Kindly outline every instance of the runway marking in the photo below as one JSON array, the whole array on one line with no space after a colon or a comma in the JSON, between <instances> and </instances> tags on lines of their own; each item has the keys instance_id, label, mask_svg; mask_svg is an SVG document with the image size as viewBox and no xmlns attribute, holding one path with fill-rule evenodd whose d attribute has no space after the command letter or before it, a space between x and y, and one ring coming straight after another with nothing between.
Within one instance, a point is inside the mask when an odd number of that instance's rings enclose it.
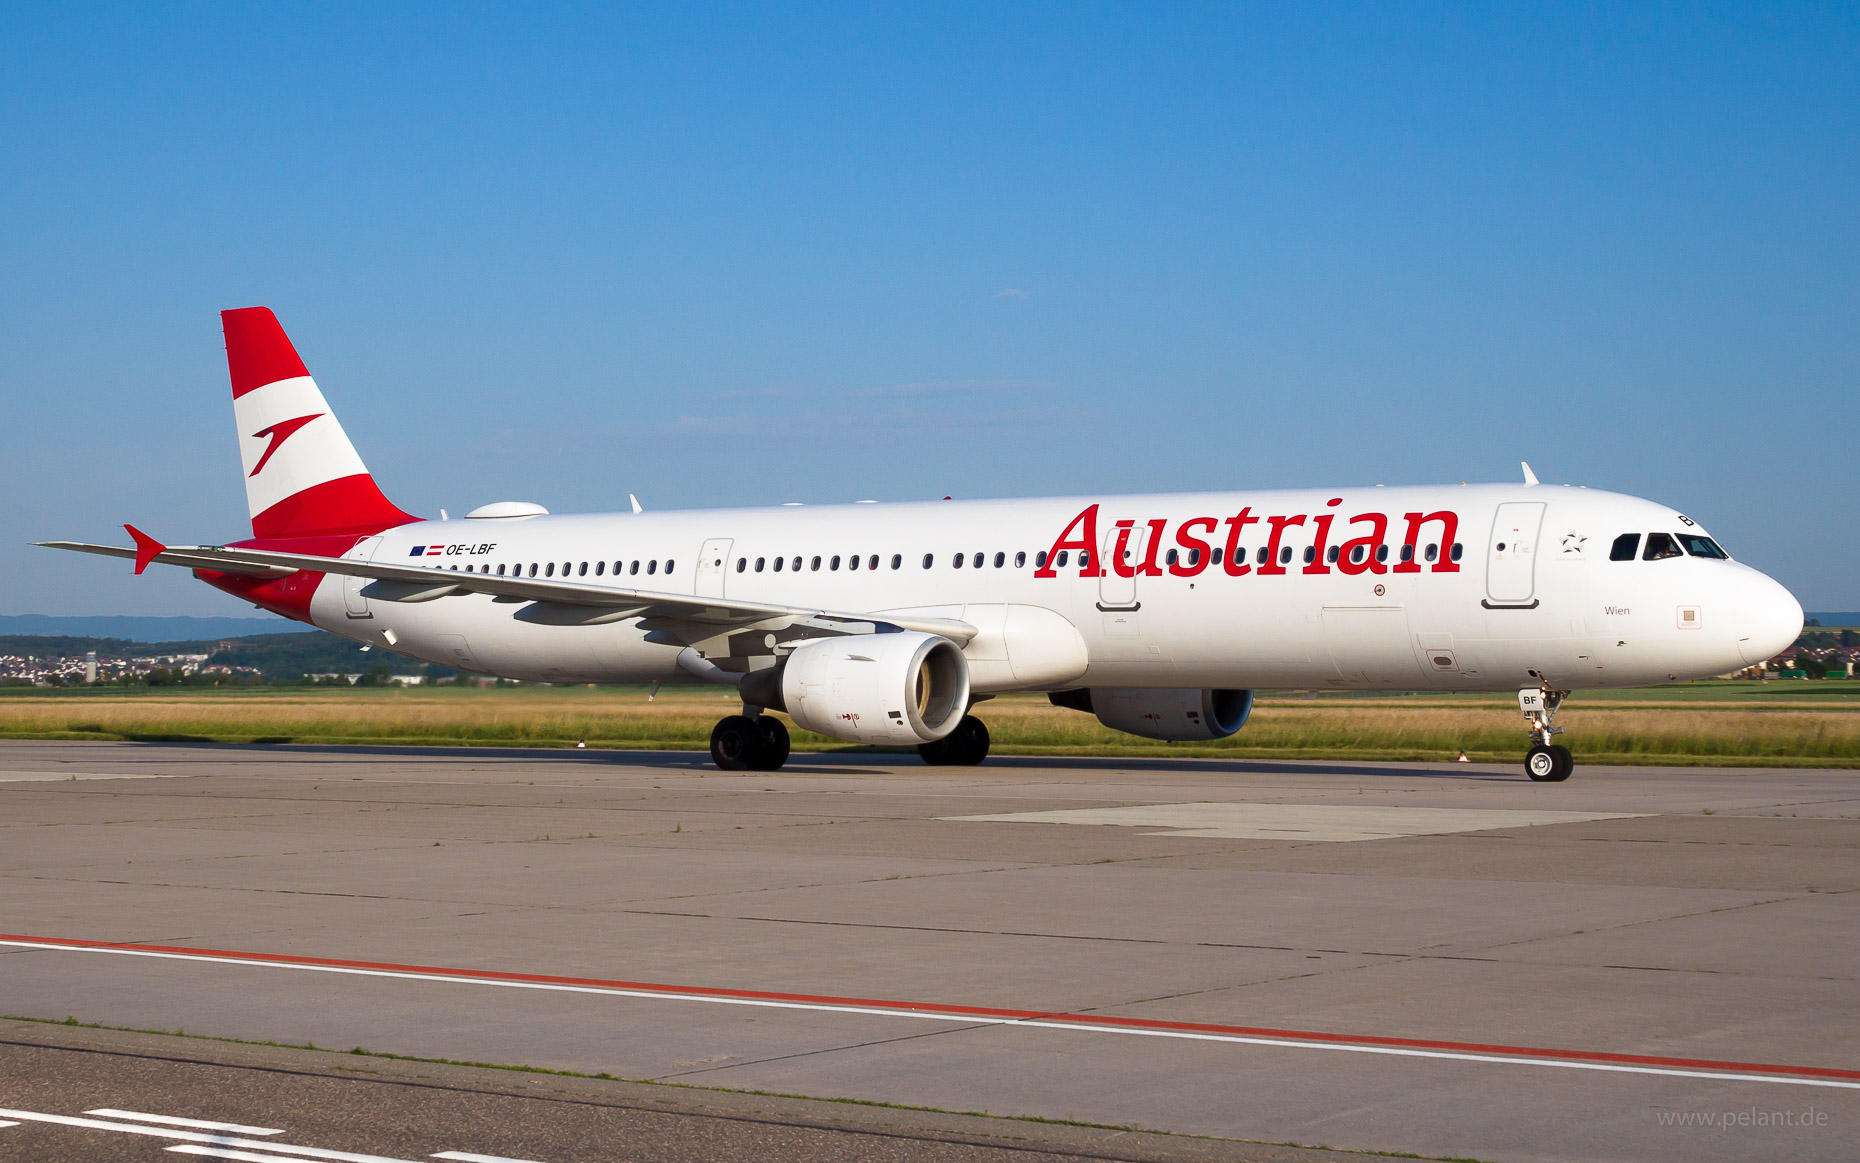
<instances>
[{"instance_id":1,"label":"runway marking","mask_svg":"<svg viewBox=\"0 0 1860 1163\"><path fill-rule=\"evenodd\" d=\"M1327 842L1344 842L1646 817L1647 813L1603 813L1526 809L1488 809L1218 802L1205 801L1097 808L1083 808L942 817L950 822L996 822L1131 826L1165 829L1143 835L1235 839L1291 839Z\"/></svg>"},{"instance_id":2,"label":"runway marking","mask_svg":"<svg viewBox=\"0 0 1860 1163\"><path fill-rule=\"evenodd\" d=\"M338 1163L417 1163L406 1159L248 1139L185 1129L0 1108L0 1116L26 1121L179 1140L184 1143L221 1148L254 1148L272 1153L244 1157L269 1163L288 1158L300 1161L304 1158L328 1160ZM193 1154L214 1154L209 1149L193 1149L182 1152Z\"/></svg>"},{"instance_id":3,"label":"runway marking","mask_svg":"<svg viewBox=\"0 0 1860 1163\"><path fill-rule=\"evenodd\" d=\"M430 1158L462 1161L462 1163L539 1163L539 1161L529 1160L459 1151L446 1151L433 1154Z\"/></svg>"},{"instance_id":4,"label":"runway marking","mask_svg":"<svg viewBox=\"0 0 1860 1163\"><path fill-rule=\"evenodd\" d=\"M1110 1015L1018 1010L948 1004L585 978L236 951L0 934L0 945L65 952L82 952L398 979L769 1008L1228 1043L1635 1074L1747 1081L1860 1090L1860 1069L1689 1058L1174 1021Z\"/></svg>"},{"instance_id":5,"label":"runway marking","mask_svg":"<svg viewBox=\"0 0 1860 1163\"><path fill-rule=\"evenodd\" d=\"M239 1134L265 1136L281 1134L282 1130L255 1127L238 1124L129 1111L111 1108L101 1108L83 1112L90 1115L185 1127L201 1130L213 1130Z\"/></svg>"},{"instance_id":6,"label":"runway marking","mask_svg":"<svg viewBox=\"0 0 1860 1163\"><path fill-rule=\"evenodd\" d=\"M267 1154L235 1149L191 1144L182 1144L165 1148L167 1152L240 1161L240 1163L303 1163L302 1158L296 1155ZM415 1163L410 1160L398 1160L394 1163Z\"/></svg>"}]
</instances>

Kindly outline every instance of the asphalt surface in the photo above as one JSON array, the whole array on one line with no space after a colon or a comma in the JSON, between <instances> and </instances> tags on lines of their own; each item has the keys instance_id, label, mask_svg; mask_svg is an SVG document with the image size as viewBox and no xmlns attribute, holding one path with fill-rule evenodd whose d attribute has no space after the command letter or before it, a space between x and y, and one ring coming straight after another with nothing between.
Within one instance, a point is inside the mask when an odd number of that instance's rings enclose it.
<instances>
[{"instance_id":1,"label":"asphalt surface","mask_svg":"<svg viewBox=\"0 0 1860 1163\"><path fill-rule=\"evenodd\" d=\"M0 766L0 1014L616 1076L631 1084L15 1022L0 1029L0 1109L0 1158L162 1158L175 1139L44 1120L107 1108L274 1128L273 1142L408 1159L455 1151L520 1159L1168 1157L1288 1158L1284 1143L1489 1159L1848 1159L1860 1131L1860 775L1839 771L1581 768L1569 784L1533 785L1511 768L1371 764L993 760L976 770L805 756L779 774L719 774L696 755L6 742ZM1009 1116L983 1119L747 1095L748 1090ZM1025 1117L1143 1129L1144 1134L1019 1122Z\"/></svg>"}]
</instances>

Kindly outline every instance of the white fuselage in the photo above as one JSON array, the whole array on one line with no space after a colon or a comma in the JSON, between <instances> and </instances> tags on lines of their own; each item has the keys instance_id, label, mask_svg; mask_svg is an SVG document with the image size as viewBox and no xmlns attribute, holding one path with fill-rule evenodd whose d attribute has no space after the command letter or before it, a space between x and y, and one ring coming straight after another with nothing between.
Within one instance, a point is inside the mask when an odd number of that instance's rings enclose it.
<instances>
[{"instance_id":1,"label":"white fuselage","mask_svg":"<svg viewBox=\"0 0 1860 1163\"><path fill-rule=\"evenodd\" d=\"M1759 662L1789 645L1801 627L1800 605L1774 580L1733 560L1693 556L1611 561L1610 548L1621 534L1704 534L1674 509L1632 497L1571 487L1487 485L870 504L451 520L400 525L353 551L377 561L573 579L578 582L830 609L960 619L981 631L966 647L977 693L1086 687L1419 689L1458 690L1622 686L1712 676ZM368 597L365 579L325 576L310 603L316 625L354 639L471 672L535 681L672 682L693 678L681 645L653 643L636 617L599 625L544 625L523 616L524 604L473 593L404 603Z\"/></svg>"}]
</instances>

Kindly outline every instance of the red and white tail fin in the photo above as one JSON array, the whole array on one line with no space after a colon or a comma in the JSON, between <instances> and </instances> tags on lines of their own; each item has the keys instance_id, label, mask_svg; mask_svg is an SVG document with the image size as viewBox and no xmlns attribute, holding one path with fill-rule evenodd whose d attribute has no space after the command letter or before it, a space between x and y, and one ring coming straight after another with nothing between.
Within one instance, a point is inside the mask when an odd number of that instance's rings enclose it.
<instances>
[{"instance_id":1,"label":"red and white tail fin","mask_svg":"<svg viewBox=\"0 0 1860 1163\"><path fill-rule=\"evenodd\" d=\"M395 507L380 491L271 310L263 306L222 311L223 327L250 514L255 538L267 538L351 533L370 534L417 519Z\"/></svg>"}]
</instances>

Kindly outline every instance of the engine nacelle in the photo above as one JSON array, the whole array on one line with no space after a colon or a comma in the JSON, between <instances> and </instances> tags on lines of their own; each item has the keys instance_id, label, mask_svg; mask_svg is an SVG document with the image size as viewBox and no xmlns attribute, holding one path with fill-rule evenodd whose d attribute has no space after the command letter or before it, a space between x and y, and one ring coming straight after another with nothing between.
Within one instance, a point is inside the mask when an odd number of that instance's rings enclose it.
<instances>
[{"instance_id":1,"label":"engine nacelle","mask_svg":"<svg viewBox=\"0 0 1860 1163\"><path fill-rule=\"evenodd\" d=\"M919 631L822 638L804 643L791 652L780 676L783 708L800 728L858 744L916 744L937 741L952 732L968 709L970 689L966 658L952 640Z\"/></svg>"},{"instance_id":2,"label":"engine nacelle","mask_svg":"<svg viewBox=\"0 0 1860 1163\"><path fill-rule=\"evenodd\" d=\"M1249 717L1253 702L1252 690L1151 688L1090 688L1055 693L1048 697L1055 705L1093 713L1107 728L1164 741L1205 741L1227 737L1238 731Z\"/></svg>"}]
</instances>

